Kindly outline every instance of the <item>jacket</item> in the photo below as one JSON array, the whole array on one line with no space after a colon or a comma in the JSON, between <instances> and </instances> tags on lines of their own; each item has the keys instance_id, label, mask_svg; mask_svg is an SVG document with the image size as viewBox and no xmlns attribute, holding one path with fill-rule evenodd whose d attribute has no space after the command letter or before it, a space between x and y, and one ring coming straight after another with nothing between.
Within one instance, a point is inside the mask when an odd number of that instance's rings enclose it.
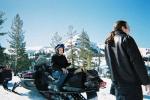
<instances>
[{"instance_id":1,"label":"jacket","mask_svg":"<svg viewBox=\"0 0 150 100\"><path fill-rule=\"evenodd\" d=\"M142 85L146 85L150 83L147 72L146 67L143 60L139 50L137 46L137 45L132 37L121 31L116 31L115 34L114 38L114 42L113 43L109 43L107 42L105 46L105 55L106 61L111 71L112 75L112 81L116 82L120 84L125 83L137 84Z\"/></svg>"},{"instance_id":2,"label":"jacket","mask_svg":"<svg viewBox=\"0 0 150 100\"><path fill-rule=\"evenodd\" d=\"M71 65L70 62L69 64L66 58L64 55L54 54L52 57L51 61L52 65L52 69L55 70L61 70L61 68L65 68Z\"/></svg>"}]
</instances>

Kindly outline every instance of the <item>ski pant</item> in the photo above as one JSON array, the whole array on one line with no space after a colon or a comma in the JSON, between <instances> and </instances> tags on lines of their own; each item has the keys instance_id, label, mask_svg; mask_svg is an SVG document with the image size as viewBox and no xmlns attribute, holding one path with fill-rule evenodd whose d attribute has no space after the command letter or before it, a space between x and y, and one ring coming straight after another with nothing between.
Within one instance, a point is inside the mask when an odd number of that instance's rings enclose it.
<instances>
[{"instance_id":1,"label":"ski pant","mask_svg":"<svg viewBox=\"0 0 150 100\"><path fill-rule=\"evenodd\" d=\"M59 89L62 87L65 80L67 76L67 74L65 74L61 71L57 70L58 71L54 71L53 70L52 75L55 80L56 78L55 83Z\"/></svg>"},{"instance_id":2,"label":"ski pant","mask_svg":"<svg viewBox=\"0 0 150 100\"><path fill-rule=\"evenodd\" d=\"M141 85L128 84L124 84L122 85L115 85L115 90L116 100L143 100L143 96L142 89Z\"/></svg>"}]
</instances>

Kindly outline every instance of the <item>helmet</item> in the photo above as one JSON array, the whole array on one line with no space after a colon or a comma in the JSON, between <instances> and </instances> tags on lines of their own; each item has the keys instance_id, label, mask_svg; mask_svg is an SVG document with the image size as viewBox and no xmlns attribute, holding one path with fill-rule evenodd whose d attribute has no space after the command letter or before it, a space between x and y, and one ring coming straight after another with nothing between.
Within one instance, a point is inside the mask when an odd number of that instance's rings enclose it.
<instances>
[{"instance_id":1,"label":"helmet","mask_svg":"<svg viewBox=\"0 0 150 100\"><path fill-rule=\"evenodd\" d=\"M57 54L58 52L59 47L60 48L63 48L63 52L64 52L64 48L65 48L64 44L57 44L59 45L55 46L55 50Z\"/></svg>"}]
</instances>

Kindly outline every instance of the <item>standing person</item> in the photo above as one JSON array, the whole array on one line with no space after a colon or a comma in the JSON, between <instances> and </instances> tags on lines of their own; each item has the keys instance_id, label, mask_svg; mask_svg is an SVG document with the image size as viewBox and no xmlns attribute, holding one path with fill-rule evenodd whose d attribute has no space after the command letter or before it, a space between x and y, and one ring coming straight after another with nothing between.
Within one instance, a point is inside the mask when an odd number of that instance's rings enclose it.
<instances>
[{"instance_id":1,"label":"standing person","mask_svg":"<svg viewBox=\"0 0 150 100\"><path fill-rule=\"evenodd\" d=\"M141 85L145 85L147 91L147 88L149 93L150 91L150 81L147 74L146 67L144 64L144 62L137 46L133 38L128 34L130 30L128 25L126 21L120 20L116 22L113 30L110 34L110 36L106 39L105 44L105 49L106 61L111 71L112 80L115 86L115 90L116 100L143 100L143 97Z\"/></svg>"},{"instance_id":2,"label":"standing person","mask_svg":"<svg viewBox=\"0 0 150 100\"><path fill-rule=\"evenodd\" d=\"M69 71L65 68L71 65L70 62L69 64L64 54L64 44L58 44L55 48L56 55L55 53L52 57L52 62L51 60L52 66L52 70L53 68L52 74L53 78L57 79L56 80L55 82L57 86L58 87L54 90L59 91L63 85L64 82L67 76L68 72Z\"/></svg>"}]
</instances>

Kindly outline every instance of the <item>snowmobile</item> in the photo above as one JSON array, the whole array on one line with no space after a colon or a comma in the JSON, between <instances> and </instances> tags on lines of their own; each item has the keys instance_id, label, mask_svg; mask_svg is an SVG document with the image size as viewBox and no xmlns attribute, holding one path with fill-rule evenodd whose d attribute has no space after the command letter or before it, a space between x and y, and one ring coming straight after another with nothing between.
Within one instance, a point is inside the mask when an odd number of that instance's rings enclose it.
<instances>
[{"instance_id":1,"label":"snowmobile","mask_svg":"<svg viewBox=\"0 0 150 100\"><path fill-rule=\"evenodd\" d=\"M51 67L46 65L47 64L43 64L41 65L35 66L36 71L34 77L34 82L36 87L42 95L43 94L47 99L52 100L86 100L86 98L82 96L81 92L82 93L86 93L87 94L87 98L89 99L93 98L97 96L97 93L95 92L99 91L100 85L100 83L103 81L99 78L98 73L96 70L86 70L86 71L81 68L70 68L68 69L69 73L66 80L65 81L63 86L61 90L59 91L57 91L55 81L57 81L57 79L54 79L52 76L52 71Z\"/></svg>"}]
</instances>

